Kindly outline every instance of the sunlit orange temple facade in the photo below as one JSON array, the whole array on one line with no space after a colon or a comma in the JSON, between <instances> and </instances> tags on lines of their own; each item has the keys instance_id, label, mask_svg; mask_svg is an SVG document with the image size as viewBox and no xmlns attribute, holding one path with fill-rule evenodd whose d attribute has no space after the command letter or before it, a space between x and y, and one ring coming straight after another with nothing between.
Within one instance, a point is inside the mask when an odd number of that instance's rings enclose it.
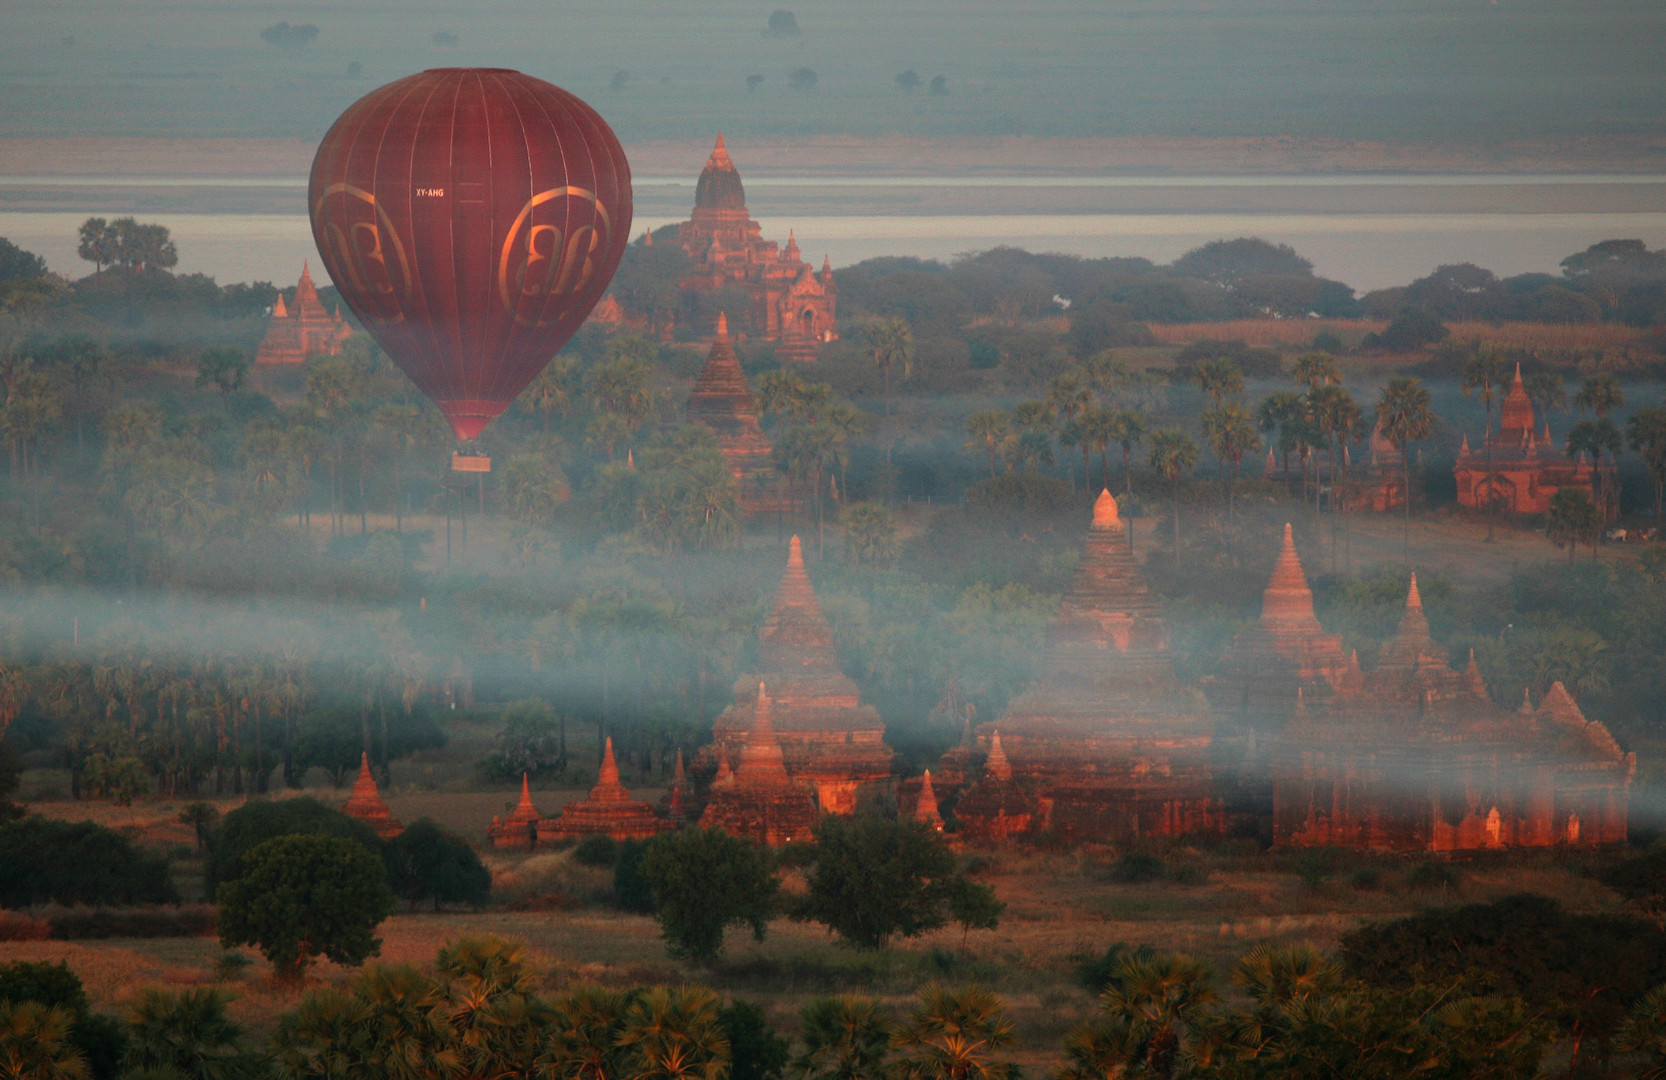
<instances>
[{"instance_id":1,"label":"sunlit orange temple facade","mask_svg":"<svg viewBox=\"0 0 1666 1080\"><path fill-rule=\"evenodd\" d=\"M1461 671L1450 666L1447 653L1433 642L1414 574L1398 631L1368 672L1319 624L1288 526L1258 625L1238 636L1223 666L1217 699L1253 732L1281 725L1270 752L1275 844L1394 851L1462 852L1517 847L1612 844L1625 841L1634 755L1622 752L1603 725L1587 720L1559 682L1533 708L1528 701L1516 712L1500 707L1490 698L1472 654Z\"/></svg>"},{"instance_id":2,"label":"sunlit orange temple facade","mask_svg":"<svg viewBox=\"0 0 1666 1080\"><path fill-rule=\"evenodd\" d=\"M726 316L719 314L714 338L708 356L692 390L685 410L688 421L706 428L714 433L737 485L739 500L744 513L755 514L794 509L796 505L789 497L780 472L775 468L772 444L761 428L754 398L731 341Z\"/></svg>"},{"instance_id":3,"label":"sunlit orange temple facade","mask_svg":"<svg viewBox=\"0 0 1666 1080\"><path fill-rule=\"evenodd\" d=\"M300 364L315 356L339 354L343 342L352 332L338 312L333 315L324 308L310 274L310 267L304 263L292 308L285 304L282 294L275 300L267 332L256 353L255 363L266 365Z\"/></svg>"},{"instance_id":4,"label":"sunlit orange temple facade","mask_svg":"<svg viewBox=\"0 0 1666 1080\"><path fill-rule=\"evenodd\" d=\"M367 823L384 840L398 835L404 831L403 824L391 816L391 811L381 796L370 767L367 753L362 753L360 768L348 800L340 809L348 816Z\"/></svg>"},{"instance_id":5,"label":"sunlit orange temple facade","mask_svg":"<svg viewBox=\"0 0 1666 1080\"><path fill-rule=\"evenodd\" d=\"M958 791L953 813L965 838L989 843L1044 833L1067 842L1123 843L1147 838L1218 835L1224 817L1212 778L1213 723L1202 693L1179 685L1174 671L1167 622L1128 548L1126 529L1113 496L1103 491L1096 502L1082 559L1047 633L1043 673L1030 688L1015 698L997 721L978 728L972 758L952 751L939 762L937 791L953 782ZM973 768L981 750L981 768Z\"/></svg>"},{"instance_id":6,"label":"sunlit orange temple facade","mask_svg":"<svg viewBox=\"0 0 1666 1080\"><path fill-rule=\"evenodd\" d=\"M1594 496L1594 469L1583 455L1574 461L1556 447L1547 422L1538 429L1532 403L1526 391L1518 364L1501 412L1499 431L1486 433L1481 448L1472 450L1466 434L1455 467L1458 502L1467 507L1483 510L1491 504L1513 514L1543 514L1549 511L1551 497L1562 488L1579 488ZM1604 480L1612 479L1612 464L1603 463Z\"/></svg>"},{"instance_id":7,"label":"sunlit orange temple facade","mask_svg":"<svg viewBox=\"0 0 1666 1080\"><path fill-rule=\"evenodd\" d=\"M884 724L876 710L862 702L856 684L838 668L830 628L822 612L804 566L801 543L795 535L790 541L787 565L773 605L760 630L757 668L735 682L735 701L714 722L714 741L695 759L695 778L715 780L725 768L739 774L739 761L756 737L759 692L767 687L771 739L778 742L786 774L810 792L820 812L846 814L858 811L893 812L896 804L892 750L884 742Z\"/></svg>"},{"instance_id":8,"label":"sunlit orange temple facade","mask_svg":"<svg viewBox=\"0 0 1666 1080\"><path fill-rule=\"evenodd\" d=\"M818 274L803 258L791 233L784 248L762 238L761 226L749 217L742 180L720 135L697 182L695 205L690 219L679 226L679 241L695 266L683 287L698 292L714 292L733 285L745 291L751 299L751 321L762 341L775 343L777 355L784 360L813 361L820 345L837 339L837 288L827 259Z\"/></svg>"}]
</instances>

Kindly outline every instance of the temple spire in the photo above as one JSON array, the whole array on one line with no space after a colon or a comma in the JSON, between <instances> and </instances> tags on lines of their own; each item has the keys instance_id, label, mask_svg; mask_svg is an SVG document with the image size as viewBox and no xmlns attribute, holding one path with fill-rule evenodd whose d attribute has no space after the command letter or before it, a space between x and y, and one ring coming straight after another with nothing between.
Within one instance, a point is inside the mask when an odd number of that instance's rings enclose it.
<instances>
[{"instance_id":1,"label":"temple spire","mask_svg":"<svg viewBox=\"0 0 1666 1080\"><path fill-rule=\"evenodd\" d=\"M716 338L727 340L729 335L727 319L725 313L719 312L716 325Z\"/></svg>"},{"instance_id":2,"label":"temple spire","mask_svg":"<svg viewBox=\"0 0 1666 1080\"><path fill-rule=\"evenodd\" d=\"M733 168L733 163L727 151L722 133L718 132L714 147L708 159L707 168Z\"/></svg>"},{"instance_id":3,"label":"temple spire","mask_svg":"<svg viewBox=\"0 0 1666 1080\"><path fill-rule=\"evenodd\" d=\"M1116 500L1107 489L1102 489L1101 493L1096 499L1093 510L1092 528L1121 531L1124 526L1119 514L1119 508Z\"/></svg>"},{"instance_id":4,"label":"temple spire","mask_svg":"<svg viewBox=\"0 0 1666 1080\"><path fill-rule=\"evenodd\" d=\"M931 778L930 770L926 769L923 775L914 815L915 820L930 826L939 832L943 831L944 826Z\"/></svg>"},{"instance_id":5,"label":"temple spire","mask_svg":"<svg viewBox=\"0 0 1666 1080\"><path fill-rule=\"evenodd\" d=\"M1003 747L998 730L992 733L990 749L984 767L985 775L999 781L1009 781L1013 778L1012 767Z\"/></svg>"},{"instance_id":6,"label":"temple spire","mask_svg":"<svg viewBox=\"0 0 1666 1080\"><path fill-rule=\"evenodd\" d=\"M1294 544L1292 524L1285 523L1280 551L1263 598L1262 624L1312 624L1311 629L1320 629L1314 613L1312 594Z\"/></svg>"},{"instance_id":7,"label":"temple spire","mask_svg":"<svg viewBox=\"0 0 1666 1080\"><path fill-rule=\"evenodd\" d=\"M737 781L749 785L784 785L790 782L785 768L783 752L774 728L770 701L765 683L759 682L753 724L748 733L735 774Z\"/></svg>"}]
</instances>

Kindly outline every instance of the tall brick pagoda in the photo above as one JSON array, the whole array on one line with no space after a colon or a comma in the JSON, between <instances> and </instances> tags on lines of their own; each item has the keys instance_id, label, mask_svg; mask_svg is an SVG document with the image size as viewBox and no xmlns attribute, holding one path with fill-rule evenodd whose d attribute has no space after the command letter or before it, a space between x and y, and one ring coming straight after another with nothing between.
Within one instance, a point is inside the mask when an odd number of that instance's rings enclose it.
<instances>
[{"instance_id":1,"label":"tall brick pagoda","mask_svg":"<svg viewBox=\"0 0 1666 1080\"><path fill-rule=\"evenodd\" d=\"M775 846L809 839L820 813L814 792L790 776L773 722L771 700L766 686L760 682L752 699L751 723L731 774L713 781L700 827L715 828L767 845Z\"/></svg>"},{"instance_id":2,"label":"tall brick pagoda","mask_svg":"<svg viewBox=\"0 0 1666 1080\"><path fill-rule=\"evenodd\" d=\"M714 338L704 366L692 389L686 408L687 420L713 431L737 484L742 510L753 514L795 509L773 460L772 445L760 426L756 404L729 336L727 317L720 312Z\"/></svg>"},{"instance_id":3,"label":"tall brick pagoda","mask_svg":"<svg viewBox=\"0 0 1666 1080\"><path fill-rule=\"evenodd\" d=\"M379 836L385 839L399 835L403 830L402 824L391 816L391 811L381 796L370 767L367 754L362 753L360 768L348 800L341 808L343 813L369 824Z\"/></svg>"},{"instance_id":4,"label":"tall brick pagoda","mask_svg":"<svg viewBox=\"0 0 1666 1080\"><path fill-rule=\"evenodd\" d=\"M1025 828L1070 840L1115 843L1148 837L1215 834L1222 828L1221 806L1214 790L1210 759L1214 730L1202 693L1179 686L1174 673L1166 620L1134 561L1114 497L1106 490L1097 499L1082 561L1048 631L1043 672L998 721L977 730L992 760L997 729L1014 787L1030 800L1032 819ZM955 813L969 838L987 834L995 825L978 806L976 785L960 797ZM998 805L1007 822L1014 818L1011 799L1004 794ZM987 759L983 777L993 775Z\"/></svg>"},{"instance_id":5,"label":"tall brick pagoda","mask_svg":"<svg viewBox=\"0 0 1666 1080\"><path fill-rule=\"evenodd\" d=\"M748 743L754 728L757 687L767 683L773 704L772 731L776 732L788 775L813 787L822 811L842 814L864 809L891 813L896 801L892 752L884 743L884 724L875 709L861 702L857 686L837 665L831 632L805 570L800 539L794 535L776 600L760 631L757 669L736 681L734 702L714 723L714 744L703 750L696 769L708 777L722 759L734 759Z\"/></svg>"},{"instance_id":6,"label":"tall brick pagoda","mask_svg":"<svg viewBox=\"0 0 1666 1080\"><path fill-rule=\"evenodd\" d=\"M1433 641L1414 575L1397 635L1385 645L1374 669L1344 678L1329 701L1310 708L1302 698L1273 754L1274 840L1280 845L1345 847L1374 850L1443 852L1560 845L1591 846L1624 842L1635 755L1622 752L1603 725L1586 719L1560 683L1553 684L1538 706L1511 711L1492 702L1472 653L1461 671L1450 666L1447 653Z\"/></svg>"},{"instance_id":7,"label":"tall brick pagoda","mask_svg":"<svg viewBox=\"0 0 1666 1080\"><path fill-rule=\"evenodd\" d=\"M310 267L304 262L293 306L286 305L281 292L274 304L268 329L256 353L255 363L265 365L300 364L317 355L336 355L351 331L338 312L333 315L324 308L310 274Z\"/></svg>"},{"instance_id":8,"label":"tall brick pagoda","mask_svg":"<svg viewBox=\"0 0 1666 1080\"><path fill-rule=\"evenodd\" d=\"M803 258L792 234L784 248L762 238L761 226L749 217L743 183L720 134L697 183L695 205L690 219L679 226L679 240L695 266L684 287L696 292L714 292L733 285L747 292L750 300L750 319L764 341L776 343L778 356L791 361L813 361L820 345L838 338L836 322L837 291L827 259L819 274Z\"/></svg>"},{"instance_id":9,"label":"tall brick pagoda","mask_svg":"<svg viewBox=\"0 0 1666 1080\"><path fill-rule=\"evenodd\" d=\"M605 743L598 781L585 799L568 803L557 817L540 821L537 826L539 843L561 843L579 840L592 835L606 835L616 840L643 839L658 834L667 824L648 803L634 799L622 783L610 738Z\"/></svg>"}]
</instances>

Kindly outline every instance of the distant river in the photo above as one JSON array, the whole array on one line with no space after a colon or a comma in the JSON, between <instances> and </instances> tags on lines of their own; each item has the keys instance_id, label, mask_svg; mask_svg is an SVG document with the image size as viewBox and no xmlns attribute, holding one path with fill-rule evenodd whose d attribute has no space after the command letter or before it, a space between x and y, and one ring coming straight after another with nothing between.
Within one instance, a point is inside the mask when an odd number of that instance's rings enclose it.
<instances>
[{"instance_id":1,"label":"distant river","mask_svg":"<svg viewBox=\"0 0 1666 1080\"><path fill-rule=\"evenodd\" d=\"M791 177L747 179L749 202L767 237L784 242L792 228L807 260L829 255L836 267L883 254L943 258L1002 245L1088 256L1139 256L1163 263L1209 240L1251 235L1290 245L1315 263L1316 272L1365 290L1408 282L1445 263L1474 262L1505 276L1530 271L1557 272L1560 259L1603 239L1634 238L1666 248L1666 176L1360 176L1281 177ZM180 271L209 273L222 282L248 280L293 281L304 258L317 262L304 212L304 182L296 178L74 177L0 177L0 235L45 256L53 270L79 275L87 266L76 257L75 229L87 215L133 213L169 226L181 253ZM691 182L639 176L635 232L682 220L692 202Z\"/></svg>"}]
</instances>

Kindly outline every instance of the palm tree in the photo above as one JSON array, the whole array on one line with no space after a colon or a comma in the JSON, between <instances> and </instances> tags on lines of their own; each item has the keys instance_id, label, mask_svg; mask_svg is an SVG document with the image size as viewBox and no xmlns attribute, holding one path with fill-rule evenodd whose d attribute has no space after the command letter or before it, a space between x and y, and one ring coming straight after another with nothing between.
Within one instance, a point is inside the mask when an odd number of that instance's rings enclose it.
<instances>
[{"instance_id":1,"label":"palm tree","mask_svg":"<svg viewBox=\"0 0 1666 1080\"><path fill-rule=\"evenodd\" d=\"M1204 1020L1207 1007L1217 1001L1208 964L1194 957L1176 953L1133 954L1122 960L1113 979L1100 998L1109 1018L1126 1020L1133 1035L1141 1041L1143 1065L1151 1075L1165 1078L1174 1076L1184 1046Z\"/></svg>"},{"instance_id":2,"label":"palm tree","mask_svg":"<svg viewBox=\"0 0 1666 1080\"><path fill-rule=\"evenodd\" d=\"M334 988L307 991L294 1011L282 1015L270 1045L270 1052L275 1072L284 1080L356 1080L371 1075L376 1063L375 1052L367 1027L370 1016L370 1006L358 997Z\"/></svg>"},{"instance_id":3,"label":"palm tree","mask_svg":"<svg viewBox=\"0 0 1666 1080\"><path fill-rule=\"evenodd\" d=\"M424 435L433 428L430 417L414 404L396 401L382 407L373 415L372 424L385 435L393 451L392 493L395 512L396 532L402 532L404 499L402 476L405 452L409 448L416 448L425 442Z\"/></svg>"},{"instance_id":4,"label":"palm tree","mask_svg":"<svg viewBox=\"0 0 1666 1080\"><path fill-rule=\"evenodd\" d=\"M1539 416L1548 421L1549 414L1566 408L1568 400L1563 378L1559 373L1551 371L1540 371L1526 376L1524 380L1524 388L1532 405Z\"/></svg>"},{"instance_id":5,"label":"palm tree","mask_svg":"<svg viewBox=\"0 0 1666 1080\"><path fill-rule=\"evenodd\" d=\"M471 1080L514 1080L527 1075L527 1065L537 1054L545 1028L554 1015L550 1006L536 995L536 980L527 960L523 946L492 935L454 939L442 947L435 960L436 973L452 980L450 1018Z\"/></svg>"},{"instance_id":6,"label":"palm tree","mask_svg":"<svg viewBox=\"0 0 1666 1080\"><path fill-rule=\"evenodd\" d=\"M532 1074L542 1080L613 1080L628 1075L628 1052L622 1045L627 1015L641 994L640 990L619 990L591 985L577 987L555 1003L554 1016L543 1046L533 1062Z\"/></svg>"},{"instance_id":7,"label":"palm tree","mask_svg":"<svg viewBox=\"0 0 1666 1080\"><path fill-rule=\"evenodd\" d=\"M61 1006L47 1006L33 1001L13 1002L0 999L0 1080L85 1080L90 1074L84 1056L70 1041L74 1021L73 1013Z\"/></svg>"},{"instance_id":8,"label":"palm tree","mask_svg":"<svg viewBox=\"0 0 1666 1080\"><path fill-rule=\"evenodd\" d=\"M1114 431L1112 437L1122 450L1125 479L1125 494L1131 494L1131 463L1133 450L1145 438L1147 429L1143 418L1139 412L1131 409L1123 409L1115 412ZM1130 540L1133 532L1130 528Z\"/></svg>"},{"instance_id":9,"label":"palm tree","mask_svg":"<svg viewBox=\"0 0 1666 1080\"><path fill-rule=\"evenodd\" d=\"M835 998L816 999L804 1007L799 1014L799 1036L804 1050L789 1066L790 1073L798 1080L887 1080L890 1074L889 1051L895 1024L888 1010L874 998L848 995Z\"/></svg>"},{"instance_id":10,"label":"palm tree","mask_svg":"<svg viewBox=\"0 0 1666 1080\"><path fill-rule=\"evenodd\" d=\"M363 1027L380 1066L376 1074L389 1080L441 1080L462 1075L464 1058L449 1020L446 987L411 966L372 965L354 982L353 993L367 1007Z\"/></svg>"},{"instance_id":11,"label":"palm tree","mask_svg":"<svg viewBox=\"0 0 1666 1080\"><path fill-rule=\"evenodd\" d=\"M1293 375L1298 384L1304 387L1310 392L1322 386L1340 383L1340 376L1334 355L1323 352L1310 352L1298 357L1293 366Z\"/></svg>"},{"instance_id":12,"label":"palm tree","mask_svg":"<svg viewBox=\"0 0 1666 1080\"><path fill-rule=\"evenodd\" d=\"M226 1015L227 994L217 989L204 987L174 991L150 989L143 991L128 1013L129 1040L124 1061L129 1069L171 1069L189 1080L227 1080L241 1075L247 1064L240 1044L242 1029Z\"/></svg>"},{"instance_id":13,"label":"palm tree","mask_svg":"<svg viewBox=\"0 0 1666 1080\"><path fill-rule=\"evenodd\" d=\"M1259 450L1260 444L1255 427L1248 413L1237 402L1205 410L1201 417L1204 436L1220 463L1231 462L1232 470L1228 483L1228 501L1229 519L1235 517L1235 486L1244 456Z\"/></svg>"},{"instance_id":14,"label":"palm tree","mask_svg":"<svg viewBox=\"0 0 1666 1080\"><path fill-rule=\"evenodd\" d=\"M837 401L825 407L819 421L835 435L835 449L839 470L840 500L849 499L847 468L849 460L849 444L852 439L869 429L871 418L847 402Z\"/></svg>"},{"instance_id":15,"label":"palm tree","mask_svg":"<svg viewBox=\"0 0 1666 1080\"><path fill-rule=\"evenodd\" d=\"M1281 1008L1296 1001L1329 995L1344 983L1345 973L1340 964L1310 944L1302 943L1287 945L1260 945L1239 959L1233 973L1233 982L1247 993L1257 1005L1266 1008Z\"/></svg>"},{"instance_id":16,"label":"palm tree","mask_svg":"<svg viewBox=\"0 0 1666 1080\"><path fill-rule=\"evenodd\" d=\"M730 1046L724 1028L717 996L704 986L656 987L635 1000L626 1012L624 1029L619 1038L619 1045L627 1054L627 1080L716 1080L729 1074Z\"/></svg>"},{"instance_id":17,"label":"palm tree","mask_svg":"<svg viewBox=\"0 0 1666 1080\"><path fill-rule=\"evenodd\" d=\"M1618 1033L1615 1045L1620 1051L1645 1054L1648 1060L1636 1074L1636 1080L1666 1080L1666 985L1655 987L1637 1001Z\"/></svg>"},{"instance_id":18,"label":"palm tree","mask_svg":"<svg viewBox=\"0 0 1666 1080\"><path fill-rule=\"evenodd\" d=\"M1492 407L1495 397L1507 374L1507 365L1503 352L1489 346L1475 350L1466 363L1463 375L1462 388L1466 396L1474 392L1485 406L1485 423L1483 440L1489 488L1493 481ZM1495 515L1490 504L1485 508L1488 529L1487 538L1489 542L1493 539Z\"/></svg>"},{"instance_id":19,"label":"palm tree","mask_svg":"<svg viewBox=\"0 0 1666 1080\"><path fill-rule=\"evenodd\" d=\"M818 557L822 552L824 541L824 512L825 476L827 467L837 463L838 434L825 426L804 424L784 427L777 435L774 450L777 466L795 480L809 487L813 493L818 531Z\"/></svg>"},{"instance_id":20,"label":"palm tree","mask_svg":"<svg viewBox=\"0 0 1666 1080\"><path fill-rule=\"evenodd\" d=\"M565 353L558 353L528 386L521 397L527 409L540 414L542 431L547 435L552 414L565 415L569 409L571 396L570 385L575 365L573 357Z\"/></svg>"},{"instance_id":21,"label":"palm tree","mask_svg":"<svg viewBox=\"0 0 1666 1080\"><path fill-rule=\"evenodd\" d=\"M1221 357L1203 362L1195 371L1194 380L1201 391L1207 395L1214 406L1219 407L1224 398L1240 396L1244 391L1244 381L1242 373L1237 364L1229 358Z\"/></svg>"},{"instance_id":22,"label":"palm tree","mask_svg":"<svg viewBox=\"0 0 1666 1080\"><path fill-rule=\"evenodd\" d=\"M906 1080L1018 1080L1022 1073L1015 1064L990 1060L990 1054L1012 1044L1015 1032L1000 998L977 986L955 989L934 982L919 991L920 1005L896 1031L891 1042L900 1052L895 1073Z\"/></svg>"},{"instance_id":23,"label":"palm tree","mask_svg":"<svg viewBox=\"0 0 1666 1080\"><path fill-rule=\"evenodd\" d=\"M1308 392L1308 409L1318 430L1326 438L1329 449L1331 472L1332 508L1336 509L1338 496L1338 471L1342 456L1341 448L1355 440L1360 425L1361 411L1357 403L1347 391L1337 383L1327 383Z\"/></svg>"},{"instance_id":24,"label":"palm tree","mask_svg":"<svg viewBox=\"0 0 1666 1080\"><path fill-rule=\"evenodd\" d=\"M1188 435L1177 430L1168 429L1153 432L1149 441L1149 465L1166 479L1170 485L1173 520L1173 558L1178 566L1180 538L1178 510L1178 493L1181 481L1195 469L1198 448Z\"/></svg>"},{"instance_id":25,"label":"palm tree","mask_svg":"<svg viewBox=\"0 0 1666 1080\"><path fill-rule=\"evenodd\" d=\"M911 374L914 353L912 331L907 321L898 315L872 321L863 328L862 336L868 358L881 370L884 383L884 396L889 404L891 371L895 367L902 367L905 377Z\"/></svg>"},{"instance_id":26,"label":"palm tree","mask_svg":"<svg viewBox=\"0 0 1666 1080\"><path fill-rule=\"evenodd\" d=\"M1629 445L1641 454L1653 480L1655 496L1657 522L1662 516L1662 493L1666 483L1666 408L1657 406L1638 410L1627 421L1627 433Z\"/></svg>"},{"instance_id":27,"label":"palm tree","mask_svg":"<svg viewBox=\"0 0 1666 1080\"><path fill-rule=\"evenodd\" d=\"M1084 470L1084 487L1091 487L1088 475L1088 461L1089 441L1083 425L1073 423L1079 414L1088 409L1095 402L1091 386L1082 373L1071 371L1058 376L1049 384L1048 401L1061 423L1060 442L1064 446L1081 445ZM1064 441L1067 432L1071 441Z\"/></svg>"},{"instance_id":28,"label":"palm tree","mask_svg":"<svg viewBox=\"0 0 1666 1080\"><path fill-rule=\"evenodd\" d=\"M1569 431L1566 444L1566 452L1570 457L1582 452L1591 456L1598 508L1606 514L1611 497L1601 466L1602 457L1606 453L1612 458L1617 456L1622 446L1620 431L1613 421L1601 415L1595 420L1586 419L1576 422Z\"/></svg>"},{"instance_id":29,"label":"palm tree","mask_svg":"<svg viewBox=\"0 0 1666 1080\"><path fill-rule=\"evenodd\" d=\"M1605 418L1608 412L1623 405L1624 396L1616 377L1610 374L1598 374L1584 379L1580 390L1573 399L1576 407L1582 411L1591 411L1600 419Z\"/></svg>"},{"instance_id":30,"label":"palm tree","mask_svg":"<svg viewBox=\"0 0 1666 1080\"><path fill-rule=\"evenodd\" d=\"M1409 565L1409 526L1411 495L1409 481L1410 443L1427 438L1432 431L1434 420L1429 392L1416 377L1403 376L1390 379L1375 409L1377 424L1385 438L1397 448L1402 459L1404 503L1403 550Z\"/></svg>"}]
</instances>

